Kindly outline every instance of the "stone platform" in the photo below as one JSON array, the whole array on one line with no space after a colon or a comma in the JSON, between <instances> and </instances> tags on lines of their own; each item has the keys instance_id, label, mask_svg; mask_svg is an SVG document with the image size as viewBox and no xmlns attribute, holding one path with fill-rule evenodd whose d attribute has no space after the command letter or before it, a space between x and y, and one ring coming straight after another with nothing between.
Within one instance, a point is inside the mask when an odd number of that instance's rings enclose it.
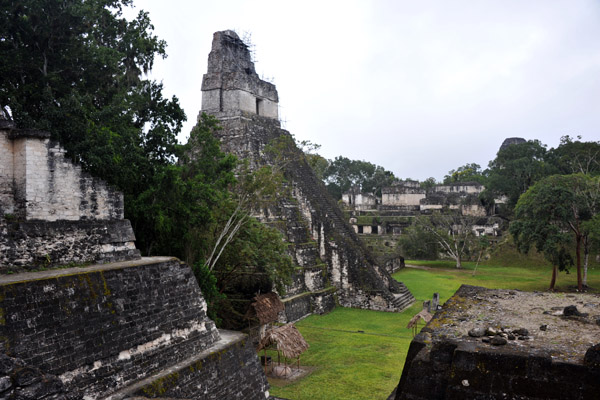
<instances>
[{"instance_id":1,"label":"stone platform","mask_svg":"<svg viewBox=\"0 0 600 400\"><path fill-rule=\"evenodd\" d=\"M132 261L0 276L0 343L8 356L16 358L46 374L56 375L67 390L81 393L86 400L110 398L118 393L162 398L167 391L182 394L179 398L200 399L224 398L231 399L263 399L268 397L268 384L253 348L243 335L232 332L219 332L206 314L206 304L190 267L173 257L152 257Z\"/></svg>"},{"instance_id":2,"label":"stone platform","mask_svg":"<svg viewBox=\"0 0 600 400\"><path fill-rule=\"evenodd\" d=\"M600 296L587 294L532 293L513 290L495 290L463 285L413 340L410 346L401 379L394 399L409 399L598 399L600 395L600 364L594 361L599 355L589 356L593 346L600 343Z\"/></svg>"}]
</instances>

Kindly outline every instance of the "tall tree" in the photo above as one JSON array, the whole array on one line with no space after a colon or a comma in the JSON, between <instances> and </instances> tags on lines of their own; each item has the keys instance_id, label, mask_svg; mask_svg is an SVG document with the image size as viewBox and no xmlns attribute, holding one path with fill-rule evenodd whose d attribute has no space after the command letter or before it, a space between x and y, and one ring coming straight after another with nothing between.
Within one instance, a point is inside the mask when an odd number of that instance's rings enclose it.
<instances>
[{"instance_id":1,"label":"tall tree","mask_svg":"<svg viewBox=\"0 0 600 400\"><path fill-rule=\"evenodd\" d=\"M581 141L581 135L574 139L567 135L562 137L559 146L550 150L547 155L548 163L552 165L558 174L573 174L580 173L588 175L596 175L600 174L600 142L585 142Z\"/></svg>"},{"instance_id":2,"label":"tall tree","mask_svg":"<svg viewBox=\"0 0 600 400\"><path fill-rule=\"evenodd\" d=\"M165 43L152 34L153 27L147 13L141 12L129 22L122 15L123 8L131 5L131 0L67 0L58 2L50 0L3 1L0 6L0 104L9 106L18 127L48 130L67 150L72 157L93 173L120 187L127 194L138 193L155 171L156 165L168 165L174 157L177 133L186 117L175 96L169 100L162 97L162 85L142 77L152 68L155 56L165 57Z\"/></svg>"},{"instance_id":3,"label":"tall tree","mask_svg":"<svg viewBox=\"0 0 600 400\"><path fill-rule=\"evenodd\" d=\"M125 194L125 215L133 222L142 251L146 254L165 249L155 243L161 235L154 229L179 229L167 223L165 214L172 203L164 203L164 208L151 218L147 213L157 209L156 195L148 193L160 186L164 194L175 194L180 172L174 164L178 151L176 134L180 131L185 115L176 98L163 99L161 84L143 77L152 67L156 56L165 57L165 42L152 35L153 27L147 13L141 12L130 22L123 17L123 9L132 5L131 0L24 0L20 1L3 1L0 6L0 105L9 106L18 127L48 130L85 169L117 186Z\"/></svg>"},{"instance_id":4,"label":"tall tree","mask_svg":"<svg viewBox=\"0 0 600 400\"><path fill-rule=\"evenodd\" d=\"M391 171L387 171L382 167L366 161L352 160L338 155L329 165L324 174L324 178L327 188L334 198L341 199L343 193L355 186L359 187L361 191L374 193L381 196L381 188L390 185L398 180Z\"/></svg>"},{"instance_id":5,"label":"tall tree","mask_svg":"<svg viewBox=\"0 0 600 400\"><path fill-rule=\"evenodd\" d=\"M572 175L555 175L544 178L531 187L520 198L515 209L515 219L510 226L510 230L520 250L526 252L532 244L549 259L554 265L551 289L553 289L556 275L556 266L565 269L572 262L572 258L569 254L572 244L575 243L575 254L577 270L578 290L583 290L583 284L581 270L581 250L586 234L586 222L591 220L600 208L600 185L597 178L593 178L582 174Z\"/></svg>"},{"instance_id":6,"label":"tall tree","mask_svg":"<svg viewBox=\"0 0 600 400\"><path fill-rule=\"evenodd\" d=\"M506 196L509 209L512 210L523 193L533 184L548 174L548 169L545 163L546 148L537 140L531 140L524 143L513 144L499 150L495 159L490 162L487 172L489 178L487 184L488 197L496 197Z\"/></svg>"}]
</instances>

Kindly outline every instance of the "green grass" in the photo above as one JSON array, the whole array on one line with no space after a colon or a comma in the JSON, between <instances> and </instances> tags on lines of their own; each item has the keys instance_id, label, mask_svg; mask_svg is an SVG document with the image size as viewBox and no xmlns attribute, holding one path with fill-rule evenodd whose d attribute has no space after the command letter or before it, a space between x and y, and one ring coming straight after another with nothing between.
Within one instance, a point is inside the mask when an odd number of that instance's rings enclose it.
<instances>
[{"instance_id":1,"label":"green grass","mask_svg":"<svg viewBox=\"0 0 600 400\"><path fill-rule=\"evenodd\" d=\"M385 399L398 383L412 335L406 326L411 317L421 309L423 301L431 299L434 292L439 292L442 304L463 284L499 288L542 291L547 289L551 273L550 267L531 266L526 268L500 266L492 262L478 266L474 275L475 263L465 262L463 270L456 270L452 261L407 261L407 263L425 266L429 269L406 268L394 274L394 278L405 283L417 300L413 306L401 313L389 313L343 308L337 308L329 314L321 316L313 315L295 324L311 346L301 357L301 365L314 367L313 373L298 381L287 385L272 381L271 395L296 400L339 400ZM557 289L567 291L577 284L574 268L570 274L560 273L557 280ZM588 283L595 293L600 293L600 267L595 266L588 271Z\"/></svg>"},{"instance_id":2,"label":"green grass","mask_svg":"<svg viewBox=\"0 0 600 400\"><path fill-rule=\"evenodd\" d=\"M410 329L406 329L406 325L412 316L420 307L412 307L413 311L400 314L370 311L338 307L329 314L321 316L313 315L295 324L310 345L310 349L301 356L301 365L317 367L310 375L299 381L283 386L271 385L271 393L276 396L297 400L307 399L314 400L348 399L359 400L386 399L398 383L406 355L412 336Z\"/></svg>"}]
</instances>

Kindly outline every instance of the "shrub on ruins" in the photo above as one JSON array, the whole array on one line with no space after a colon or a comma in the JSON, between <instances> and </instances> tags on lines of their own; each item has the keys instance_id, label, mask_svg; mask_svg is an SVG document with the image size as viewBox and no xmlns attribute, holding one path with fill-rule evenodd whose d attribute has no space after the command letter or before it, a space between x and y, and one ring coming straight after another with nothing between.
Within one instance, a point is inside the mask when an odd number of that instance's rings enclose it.
<instances>
[{"instance_id":1,"label":"shrub on ruins","mask_svg":"<svg viewBox=\"0 0 600 400\"><path fill-rule=\"evenodd\" d=\"M489 167L487 171L488 179L484 196L491 199L496 198L506 197L507 216L510 216L519 198L529 187L549 173L548 165L545 162L546 150L545 146L537 140L531 140L523 143L513 144L500 149L497 154L496 158L489 163Z\"/></svg>"},{"instance_id":2,"label":"shrub on ruins","mask_svg":"<svg viewBox=\"0 0 600 400\"><path fill-rule=\"evenodd\" d=\"M527 252L531 246L535 246L538 251L543 253L553 266L553 271L550 288L554 288L558 269L567 270L573 263L573 257L576 261L578 286L578 290L582 291L585 284L582 275L581 250L586 245L596 229L600 210L600 177L593 177L582 174L554 175L544 178L528 189L526 193L521 196L515 208L515 219L510 226L510 231L520 251Z\"/></svg>"},{"instance_id":3,"label":"shrub on ruins","mask_svg":"<svg viewBox=\"0 0 600 400\"><path fill-rule=\"evenodd\" d=\"M486 171L482 171L480 165L475 163L468 163L455 169L450 170L444 177L443 183L448 184L462 182L477 182L481 184L485 185L487 180Z\"/></svg>"}]
</instances>

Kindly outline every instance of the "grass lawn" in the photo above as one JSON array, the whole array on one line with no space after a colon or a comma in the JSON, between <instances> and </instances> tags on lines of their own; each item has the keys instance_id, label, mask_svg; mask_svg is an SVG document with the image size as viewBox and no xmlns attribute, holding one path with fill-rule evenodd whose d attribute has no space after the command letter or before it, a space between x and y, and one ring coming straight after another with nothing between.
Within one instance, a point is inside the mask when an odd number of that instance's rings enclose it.
<instances>
[{"instance_id":1,"label":"grass lawn","mask_svg":"<svg viewBox=\"0 0 600 400\"><path fill-rule=\"evenodd\" d=\"M406 325L412 316L421 309L422 302L431 298L434 292L439 292L442 304L464 283L491 288L500 288L545 291L549 284L551 272L550 267L503 267L491 265L479 265L473 275L475 263L465 263L463 270L456 270L453 263L440 261L430 262L410 261L406 263L424 265L427 269L406 268L393 275L396 279L405 283L418 301L402 313L389 313L343 308L337 308L329 314L321 316L313 315L295 324L311 346L302 356L300 364L314 367L313 373L298 381L288 384L271 381L271 394L293 400L335 400L386 399L398 383L412 334ZM576 273L573 268L570 274L560 273L557 280L557 289L566 291L576 284ZM596 266L588 271L588 283L595 293L600 293L600 268Z\"/></svg>"}]
</instances>

